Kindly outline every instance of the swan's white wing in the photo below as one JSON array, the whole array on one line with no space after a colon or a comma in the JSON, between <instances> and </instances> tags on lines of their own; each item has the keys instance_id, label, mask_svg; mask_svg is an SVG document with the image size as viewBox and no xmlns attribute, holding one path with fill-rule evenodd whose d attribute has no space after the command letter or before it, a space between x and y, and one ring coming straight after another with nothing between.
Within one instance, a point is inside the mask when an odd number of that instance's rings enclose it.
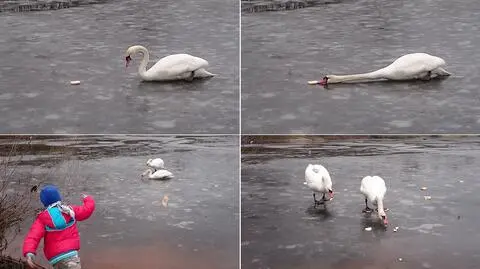
<instances>
[{"instance_id":1,"label":"swan's white wing","mask_svg":"<svg viewBox=\"0 0 480 269\"><path fill-rule=\"evenodd\" d=\"M368 181L369 181L371 177L369 176L365 176L361 181L360 191L363 195L368 196Z\"/></svg>"},{"instance_id":2,"label":"swan's white wing","mask_svg":"<svg viewBox=\"0 0 480 269\"><path fill-rule=\"evenodd\" d=\"M162 179L173 178L173 174L170 171L166 170L158 170L150 176L150 178L155 179Z\"/></svg>"},{"instance_id":3,"label":"swan's white wing","mask_svg":"<svg viewBox=\"0 0 480 269\"><path fill-rule=\"evenodd\" d=\"M147 165L153 168L158 169L163 169L164 167L164 162L161 158L157 158L152 160L151 159L148 163L147 161Z\"/></svg>"},{"instance_id":4,"label":"swan's white wing","mask_svg":"<svg viewBox=\"0 0 480 269\"><path fill-rule=\"evenodd\" d=\"M324 166L320 165L314 165L313 168L313 170L321 176L322 184L323 187L326 188L331 189L332 187L332 181L330 175L328 171Z\"/></svg>"},{"instance_id":5,"label":"swan's white wing","mask_svg":"<svg viewBox=\"0 0 480 269\"><path fill-rule=\"evenodd\" d=\"M327 187L325 183L330 184L331 184L330 178L328 172L323 166L319 165L313 165L309 164L306 169L305 172L305 180L309 188L315 191L321 192L325 192ZM324 182L324 178L330 182ZM327 186L330 187L332 186Z\"/></svg>"},{"instance_id":6,"label":"swan's white wing","mask_svg":"<svg viewBox=\"0 0 480 269\"><path fill-rule=\"evenodd\" d=\"M373 202L377 200L378 198L383 199L384 196L386 191L386 188L384 180L380 177L376 176L367 176L362 179L361 184L360 190L362 194L363 194L367 197L369 201Z\"/></svg>"},{"instance_id":7,"label":"swan's white wing","mask_svg":"<svg viewBox=\"0 0 480 269\"><path fill-rule=\"evenodd\" d=\"M362 179L361 184L360 190L363 195L367 197L367 199L371 202L375 202L376 200L376 196L374 188L374 181L372 176L367 176Z\"/></svg>"},{"instance_id":8,"label":"swan's white wing","mask_svg":"<svg viewBox=\"0 0 480 269\"><path fill-rule=\"evenodd\" d=\"M313 165L309 164L306 169L305 172L305 182L310 188L310 186L313 182L314 176L314 172L312 170L312 166Z\"/></svg>"},{"instance_id":9,"label":"swan's white wing","mask_svg":"<svg viewBox=\"0 0 480 269\"><path fill-rule=\"evenodd\" d=\"M374 184L375 182L374 189L377 195L377 198L379 198L383 199L385 195L387 188L386 190L386 185L384 180L381 177L377 176L373 176Z\"/></svg>"},{"instance_id":10,"label":"swan's white wing","mask_svg":"<svg viewBox=\"0 0 480 269\"><path fill-rule=\"evenodd\" d=\"M187 54L176 54L170 55L165 57L161 59L153 66L147 72L157 72L161 71L167 73L167 76L176 76L181 75L185 73L191 72L201 68L205 68L209 65L208 61L204 60L204 59Z\"/></svg>"},{"instance_id":11,"label":"swan's white wing","mask_svg":"<svg viewBox=\"0 0 480 269\"><path fill-rule=\"evenodd\" d=\"M315 164L316 165L312 165L312 169L315 173L320 174L325 174L325 172L329 173L328 172L326 169L326 168L321 165Z\"/></svg>"},{"instance_id":12,"label":"swan's white wing","mask_svg":"<svg viewBox=\"0 0 480 269\"><path fill-rule=\"evenodd\" d=\"M392 76L399 78L405 79L412 78L420 78L428 72L436 69L445 65L445 61L441 58L424 53L413 53L402 56L396 60L391 64L383 69Z\"/></svg>"}]
</instances>

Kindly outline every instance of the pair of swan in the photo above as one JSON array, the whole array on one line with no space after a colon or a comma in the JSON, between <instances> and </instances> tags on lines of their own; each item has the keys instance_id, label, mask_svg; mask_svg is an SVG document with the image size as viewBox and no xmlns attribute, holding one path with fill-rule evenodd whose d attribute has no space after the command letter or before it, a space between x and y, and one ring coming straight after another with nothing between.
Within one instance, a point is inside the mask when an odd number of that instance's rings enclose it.
<instances>
[{"instance_id":1,"label":"pair of swan","mask_svg":"<svg viewBox=\"0 0 480 269\"><path fill-rule=\"evenodd\" d=\"M333 199L334 195L331 178L328 171L324 166L316 164L316 165L309 164L305 171L305 184L313 191L314 203L314 207L320 204L325 204L325 202ZM384 225L389 225L385 211L388 210L383 206L383 202L386 192L386 186L384 180L378 176L366 176L361 180L360 192L365 196L365 209L361 212L366 213L370 213L373 211L368 206L368 201L377 207L376 211L377 211L379 219L381 219ZM316 199L316 193L322 194L322 198L320 201ZM324 196L329 192L330 198L327 200Z\"/></svg>"},{"instance_id":2,"label":"pair of swan","mask_svg":"<svg viewBox=\"0 0 480 269\"><path fill-rule=\"evenodd\" d=\"M417 79L424 80L428 80L439 77L446 77L452 75L444 69L445 62L442 58L424 53L412 53L400 57L389 65L373 72L349 75L326 75L321 81L308 81L308 84L314 85L319 84L325 86L329 84L340 83L350 83L380 80L412 80Z\"/></svg>"},{"instance_id":3,"label":"pair of swan","mask_svg":"<svg viewBox=\"0 0 480 269\"><path fill-rule=\"evenodd\" d=\"M147 65L149 61L149 52L145 47L138 45L128 47L125 58L127 68L133 57L138 53L144 56L143 57L138 69L138 72L141 78L145 81L169 81L180 80L191 81L196 78L206 78L215 76L215 74L209 73L206 69L209 65L207 60L187 54L176 54L167 56L160 59L157 63L147 70Z\"/></svg>"},{"instance_id":4,"label":"pair of swan","mask_svg":"<svg viewBox=\"0 0 480 269\"><path fill-rule=\"evenodd\" d=\"M164 168L164 162L161 158L157 158L155 159L151 159L147 160L147 167L150 167L143 173L141 174L142 178L147 177L150 179L158 180L165 179L170 179L174 177L172 173Z\"/></svg>"}]
</instances>

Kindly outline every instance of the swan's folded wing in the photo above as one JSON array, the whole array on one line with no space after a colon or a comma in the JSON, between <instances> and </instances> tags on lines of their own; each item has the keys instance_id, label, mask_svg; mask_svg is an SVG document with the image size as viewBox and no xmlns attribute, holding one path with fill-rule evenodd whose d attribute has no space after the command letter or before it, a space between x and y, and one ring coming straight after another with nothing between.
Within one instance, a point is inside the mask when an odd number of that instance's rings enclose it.
<instances>
[{"instance_id":1,"label":"swan's folded wing","mask_svg":"<svg viewBox=\"0 0 480 269\"><path fill-rule=\"evenodd\" d=\"M304 184L308 185L312 183L313 174L311 170L307 169L305 172L305 182Z\"/></svg>"},{"instance_id":2,"label":"swan's folded wing","mask_svg":"<svg viewBox=\"0 0 480 269\"><path fill-rule=\"evenodd\" d=\"M445 61L438 57L429 55L422 53L416 53L412 54L404 55L385 68L386 72L390 73L394 76L410 78L418 78L424 75L428 72L436 69L444 65L445 65Z\"/></svg>"},{"instance_id":3,"label":"swan's folded wing","mask_svg":"<svg viewBox=\"0 0 480 269\"><path fill-rule=\"evenodd\" d=\"M173 65L166 71L168 71L168 75L173 76L180 75L186 73L188 73L194 71L198 69L196 66L189 63L179 63L175 65Z\"/></svg>"},{"instance_id":4,"label":"swan's folded wing","mask_svg":"<svg viewBox=\"0 0 480 269\"><path fill-rule=\"evenodd\" d=\"M433 69L434 74L441 76L449 76L452 74L443 68L441 67L440 67L438 68L434 70Z\"/></svg>"},{"instance_id":5,"label":"swan's folded wing","mask_svg":"<svg viewBox=\"0 0 480 269\"><path fill-rule=\"evenodd\" d=\"M198 69L208 67L208 62L204 59L187 54L177 54L173 55L170 55L163 58L158 61L151 69L156 70L156 69L169 71L168 72L169 75L174 76L194 71Z\"/></svg>"},{"instance_id":6,"label":"swan's folded wing","mask_svg":"<svg viewBox=\"0 0 480 269\"><path fill-rule=\"evenodd\" d=\"M159 170L154 173L154 175L155 177L160 178L166 178L173 177L173 175L170 171L166 170Z\"/></svg>"}]
</instances>

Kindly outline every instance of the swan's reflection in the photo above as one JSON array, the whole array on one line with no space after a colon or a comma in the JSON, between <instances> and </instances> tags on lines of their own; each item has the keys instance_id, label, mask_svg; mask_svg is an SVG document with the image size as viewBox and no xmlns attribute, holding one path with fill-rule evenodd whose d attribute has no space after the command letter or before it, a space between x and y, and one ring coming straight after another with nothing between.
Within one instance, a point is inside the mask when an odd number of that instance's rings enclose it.
<instances>
[{"instance_id":1,"label":"swan's reflection","mask_svg":"<svg viewBox=\"0 0 480 269\"><path fill-rule=\"evenodd\" d=\"M204 79L196 79L190 82L182 81L181 80L177 81L144 81L140 80L137 87L139 90L151 92L158 92L163 91L167 92L172 91L198 91L204 89L205 82L212 78L206 78Z\"/></svg>"},{"instance_id":2,"label":"swan's reflection","mask_svg":"<svg viewBox=\"0 0 480 269\"><path fill-rule=\"evenodd\" d=\"M375 212L371 213L360 213L358 214L363 214L361 222L361 229L365 231L365 228L370 227L372 228L372 232L376 234L384 234L387 230L388 226L384 226L378 218Z\"/></svg>"},{"instance_id":3,"label":"swan's reflection","mask_svg":"<svg viewBox=\"0 0 480 269\"><path fill-rule=\"evenodd\" d=\"M334 217L333 213L328 209L328 206L318 206L315 208L313 204L307 208L305 212L310 216L315 218L320 221L326 221Z\"/></svg>"}]
</instances>

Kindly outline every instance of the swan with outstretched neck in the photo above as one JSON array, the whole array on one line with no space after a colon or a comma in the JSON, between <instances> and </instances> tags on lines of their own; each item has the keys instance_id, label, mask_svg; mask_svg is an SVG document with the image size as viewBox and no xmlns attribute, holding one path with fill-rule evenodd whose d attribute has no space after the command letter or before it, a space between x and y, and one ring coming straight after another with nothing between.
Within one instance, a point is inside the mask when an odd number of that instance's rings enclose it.
<instances>
[{"instance_id":1,"label":"swan with outstretched neck","mask_svg":"<svg viewBox=\"0 0 480 269\"><path fill-rule=\"evenodd\" d=\"M382 221L385 226L388 225L388 220L385 211L388 211L388 209L384 207L383 201L386 193L386 188L385 181L381 177L377 176L367 176L362 179L360 189L361 193L364 195L365 201L365 209L361 212L366 213L371 213L372 209L368 207L368 201L377 206L377 210L378 216Z\"/></svg>"},{"instance_id":2,"label":"swan with outstretched neck","mask_svg":"<svg viewBox=\"0 0 480 269\"><path fill-rule=\"evenodd\" d=\"M380 80L413 80L417 79L424 80L429 80L434 78L450 76L451 74L444 69L445 62L442 58L424 53L412 53L400 57L388 66L372 72L348 75L326 75L321 81L309 81L308 83L312 85L318 84L323 85L338 83L352 83L373 81Z\"/></svg>"},{"instance_id":3,"label":"swan with outstretched neck","mask_svg":"<svg viewBox=\"0 0 480 269\"><path fill-rule=\"evenodd\" d=\"M149 61L149 52L145 47L138 45L128 47L125 58L126 62L126 67L128 67L134 55L139 54L143 55L143 58L139 66L138 71L141 78L146 81L167 81L182 80L191 81L196 78L207 78L216 76L205 69L209 66L209 62L204 59L187 54L174 54L162 58L155 64L147 70L147 65Z\"/></svg>"}]
</instances>

